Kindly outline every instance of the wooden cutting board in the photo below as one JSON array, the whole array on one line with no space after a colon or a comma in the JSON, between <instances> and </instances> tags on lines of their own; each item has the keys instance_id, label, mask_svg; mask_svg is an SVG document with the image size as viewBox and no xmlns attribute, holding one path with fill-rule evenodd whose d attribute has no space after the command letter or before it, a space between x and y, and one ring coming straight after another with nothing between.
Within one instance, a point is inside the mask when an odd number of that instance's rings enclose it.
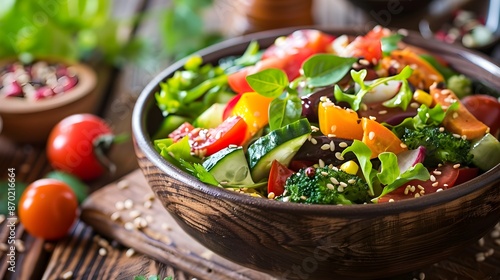
<instances>
[{"instance_id":1,"label":"wooden cutting board","mask_svg":"<svg viewBox=\"0 0 500 280\"><path fill-rule=\"evenodd\" d=\"M215 254L190 237L182 230L154 196L140 170L136 170L123 178L93 193L82 205L81 219L100 234L117 241L124 245L153 258L162 263L167 263L199 279L256 279L269 280L274 278L266 274L237 265ZM479 242L465 248L463 252L433 265L407 274L391 278L396 279L500 279L500 235L500 225L496 230L486 236Z\"/></svg>"}]
</instances>

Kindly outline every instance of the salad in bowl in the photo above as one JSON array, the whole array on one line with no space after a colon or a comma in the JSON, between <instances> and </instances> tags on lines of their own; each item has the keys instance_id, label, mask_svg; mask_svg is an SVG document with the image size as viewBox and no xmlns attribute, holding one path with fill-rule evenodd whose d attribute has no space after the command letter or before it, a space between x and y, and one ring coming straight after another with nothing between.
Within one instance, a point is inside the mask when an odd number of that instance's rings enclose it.
<instances>
[{"instance_id":1,"label":"salad in bowl","mask_svg":"<svg viewBox=\"0 0 500 280\"><path fill-rule=\"evenodd\" d=\"M161 127L153 137L156 151L172 164L207 184L263 199L276 200L289 203L349 205L393 202L420 197L452 188L496 166L500 161L500 104L497 98L487 94L491 90L453 69L440 57L403 42L404 35L381 27L376 27L363 36L334 35L311 29L302 29L276 39L271 46L262 49L256 41L251 42L243 55L222 58L217 65L205 64L200 56L193 56L186 60L184 66L160 84L161 89L155 95L156 102L164 117Z\"/></svg>"}]
</instances>

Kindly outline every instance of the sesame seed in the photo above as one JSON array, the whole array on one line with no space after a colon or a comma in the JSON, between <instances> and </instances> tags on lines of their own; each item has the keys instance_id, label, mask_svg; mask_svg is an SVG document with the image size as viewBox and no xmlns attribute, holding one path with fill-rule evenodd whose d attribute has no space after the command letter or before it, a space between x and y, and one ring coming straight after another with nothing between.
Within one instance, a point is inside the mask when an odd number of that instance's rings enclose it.
<instances>
[{"instance_id":1,"label":"sesame seed","mask_svg":"<svg viewBox=\"0 0 500 280\"><path fill-rule=\"evenodd\" d=\"M274 199L275 197L275 193L274 192L270 192L270 194L269 192L267 198L270 199Z\"/></svg>"},{"instance_id":2,"label":"sesame seed","mask_svg":"<svg viewBox=\"0 0 500 280\"><path fill-rule=\"evenodd\" d=\"M439 127L439 131L442 132L446 131L445 130L445 128L443 127Z\"/></svg>"},{"instance_id":3,"label":"sesame seed","mask_svg":"<svg viewBox=\"0 0 500 280\"><path fill-rule=\"evenodd\" d=\"M419 274L419 278L420 280L424 280L425 278L425 273L424 272L420 272Z\"/></svg>"},{"instance_id":4,"label":"sesame seed","mask_svg":"<svg viewBox=\"0 0 500 280\"><path fill-rule=\"evenodd\" d=\"M320 174L324 176L327 176L328 174L329 173L325 171L321 171Z\"/></svg>"},{"instance_id":5,"label":"sesame seed","mask_svg":"<svg viewBox=\"0 0 500 280\"><path fill-rule=\"evenodd\" d=\"M458 114L459 113L455 112L452 114L452 118L454 119L458 118Z\"/></svg>"},{"instance_id":6,"label":"sesame seed","mask_svg":"<svg viewBox=\"0 0 500 280\"><path fill-rule=\"evenodd\" d=\"M321 159L318 160L319 167L322 167L320 168L325 167L325 162Z\"/></svg>"},{"instance_id":7,"label":"sesame seed","mask_svg":"<svg viewBox=\"0 0 500 280\"><path fill-rule=\"evenodd\" d=\"M341 153L340 152L336 152L335 155L336 158L340 160L344 160L344 159Z\"/></svg>"},{"instance_id":8,"label":"sesame seed","mask_svg":"<svg viewBox=\"0 0 500 280\"><path fill-rule=\"evenodd\" d=\"M443 184L444 187L448 187L449 185L445 183L446 184Z\"/></svg>"},{"instance_id":9,"label":"sesame seed","mask_svg":"<svg viewBox=\"0 0 500 280\"><path fill-rule=\"evenodd\" d=\"M107 250L104 248L100 248L98 252L100 256L105 256L107 254Z\"/></svg>"},{"instance_id":10,"label":"sesame seed","mask_svg":"<svg viewBox=\"0 0 500 280\"><path fill-rule=\"evenodd\" d=\"M462 135L461 138L463 140L467 140L467 136L466 135Z\"/></svg>"},{"instance_id":11,"label":"sesame seed","mask_svg":"<svg viewBox=\"0 0 500 280\"><path fill-rule=\"evenodd\" d=\"M414 193L416 189L415 186L412 185L410 188L410 190L413 194Z\"/></svg>"},{"instance_id":12,"label":"sesame seed","mask_svg":"<svg viewBox=\"0 0 500 280\"><path fill-rule=\"evenodd\" d=\"M125 229L130 231L134 229L135 228L133 223L129 222L128 222L124 224L124 227Z\"/></svg>"},{"instance_id":13,"label":"sesame seed","mask_svg":"<svg viewBox=\"0 0 500 280\"><path fill-rule=\"evenodd\" d=\"M71 271L67 271L61 275L61 278L66 280L71 279L72 279L73 275L73 272Z\"/></svg>"},{"instance_id":14,"label":"sesame seed","mask_svg":"<svg viewBox=\"0 0 500 280\"><path fill-rule=\"evenodd\" d=\"M335 138L336 136L336 134L330 134L332 133L328 134L327 133L327 137L331 138Z\"/></svg>"},{"instance_id":15,"label":"sesame seed","mask_svg":"<svg viewBox=\"0 0 500 280\"><path fill-rule=\"evenodd\" d=\"M338 185L340 184L338 180L336 178L332 177L330 177L330 180L333 184Z\"/></svg>"},{"instance_id":16,"label":"sesame seed","mask_svg":"<svg viewBox=\"0 0 500 280\"><path fill-rule=\"evenodd\" d=\"M375 116L369 116L370 121L371 120L374 120L375 122L376 118Z\"/></svg>"},{"instance_id":17,"label":"sesame seed","mask_svg":"<svg viewBox=\"0 0 500 280\"><path fill-rule=\"evenodd\" d=\"M363 111L367 111L368 110L368 106L366 104L362 103L360 106L360 109Z\"/></svg>"},{"instance_id":18,"label":"sesame seed","mask_svg":"<svg viewBox=\"0 0 500 280\"><path fill-rule=\"evenodd\" d=\"M369 140L373 140L375 137L375 133L372 131L370 131L368 135Z\"/></svg>"},{"instance_id":19,"label":"sesame seed","mask_svg":"<svg viewBox=\"0 0 500 280\"><path fill-rule=\"evenodd\" d=\"M335 144L333 140L331 140L330 143L330 150L331 152L335 151Z\"/></svg>"},{"instance_id":20,"label":"sesame seed","mask_svg":"<svg viewBox=\"0 0 500 280\"><path fill-rule=\"evenodd\" d=\"M359 62L359 64L367 66L371 64L370 63L368 60L364 59L360 59Z\"/></svg>"},{"instance_id":21,"label":"sesame seed","mask_svg":"<svg viewBox=\"0 0 500 280\"><path fill-rule=\"evenodd\" d=\"M146 209L150 209L152 206L152 201L148 200L146 201L145 201L143 205Z\"/></svg>"},{"instance_id":22,"label":"sesame seed","mask_svg":"<svg viewBox=\"0 0 500 280\"><path fill-rule=\"evenodd\" d=\"M328 189L333 190L335 189L333 185L334 184L328 183L326 185Z\"/></svg>"},{"instance_id":23,"label":"sesame seed","mask_svg":"<svg viewBox=\"0 0 500 280\"><path fill-rule=\"evenodd\" d=\"M324 144L320 147L322 151L323 150L329 150L330 149L330 145L328 144Z\"/></svg>"},{"instance_id":24,"label":"sesame seed","mask_svg":"<svg viewBox=\"0 0 500 280\"><path fill-rule=\"evenodd\" d=\"M490 235L491 235L492 238L500 238L500 230L493 230Z\"/></svg>"},{"instance_id":25,"label":"sesame seed","mask_svg":"<svg viewBox=\"0 0 500 280\"><path fill-rule=\"evenodd\" d=\"M314 145L317 144L317 140L315 138L311 138L310 142Z\"/></svg>"},{"instance_id":26,"label":"sesame seed","mask_svg":"<svg viewBox=\"0 0 500 280\"><path fill-rule=\"evenodd\" d=\"M395 200L391 198L391 199L388 200L388 202L395 202Z\"/></svg>"},{"instance_id":27,"label":"sesame seed","mask_svg":"<svg viewBox=\"0 0 500 280\"><path fill-rule=\"evenodd\" d=\"M430 114L428 113L425 114L426 118L430 118Z\"/></svg>"},{"instance_id":28,"label":"sesame seed","mask_svg":"<svg viewBox=\"0 0 500 280\"><path fill-rule=\"evenodd\" d=\"M357 181L354 179L349 179L347 182L350 184L353 184Z\"/></svg>"},{"instance_id":29,"label":"sesame seed","mask_svg":"<svg viewBox=\"0 0 500 280\"><path fill-rule=\"evenodd\" d=\"M475 257L475 258L477 262L481 262L485 261L486 257L485 257L484 253L480 252L481 253L477 253Z\"/></svg>"},{"instance_id":30,"label":"sesame seed","mask_svg":"<svg viewBox=\"0 0 500 280\"><path fill-rule=\"evenodd\" d=\"M124 201L123 204L125 209L130 209L128 210L132 209L132 208L134 204L132 200L128 199Z\"/></svg>"},{"instance_id":31,"label":"sesame seed","mask_svg":"<svg viewBox=\"0 0 500 280\"><path fill-rule=\"evenodd\" d=\"M117 183L117 187L121 190L125 189L129 187L129 182L126 180L122 180Z\"/></svg>"},{"instance_id":32,"label":"sesame seed","mask_svg":"<svg viewBox=\"0 0 500 280\"><path fill-rule=\"evenodd\" d=\"M453 137L457 138L461 138L461 135L457 134L454 133L453 135L452 133Z\"/></svg>"},{"instance_id":33,"label":"sesame seed","mask_svg":"<svg viewBox=\"0 0 500 280\"><path fill-rule=\"evenodd\" d=\"M415 193L414 197L416 198L420 197L420 194L419 193Z\"/></svg>"},{"instance_id":34,"label":"sesame seed","mask_svg":"<svg viewBox=\"0 0 500 280\"><path fill-rule=\"evenodd\" d=\"M332 125L330 128L330 132L333 133L336 131L337 127L336 125Z\"/></svg>"},{"instance_id":35,"label":"sesame seed","mask_svg":"<svg viewBox=\"0 0 500 280\"><path fill-rule=\"evenodd\" d=\"M407 145L403 143L400 143L400 147L404 149L408 148L407 147Z\"/></svg>"},{"instance_id":36,"label":"sesame seed","mask_svg":"<svg viewBox=\"0 0 500 280\"><path fill-rule=\"evenodd\" d=\"M15 239L15 247L17 251L21 253L25 251L25 249L24 242L20 239Z\"/></svg>"},{"instance_id":37,"label":"sesame seed","mask_svg":"<svg viewBox=\"0 0 500 280\"><path fill-rule=\"evenodd\" d=\"M109 247L109 243L106 239L102 238L99 238L97 242L98 245L104 248L107 247Z\"/></svg>"},{"instance_id":38,"label":"sesame seed","mask_svg":"<svg viewBox=\"0 0 500 280\"><path fill-rule=\"evenodd\" d=\"M299 197L301 198L299 199L303 200L307 200L307 197L303 195Z\"/></svg>"},{"instance_id":39,"label":"sesame seed","mask_svg":"<svg viewBox=\"0 0 500 280\"><path fill-rule=\"evenodd\" d=\"M411 108L419 108L420 107L418 103L414 102L411 102L410 105Z\"/></svg>"},{"instance_id":40,"label":"sesame seed","mask_svg":"<svg viewBox=\"0 0 500 280\"><path fill-rule=\"evenodd\" d=\"M434 170L433 173L433 174L437 175L441 175L442 173L442 172L438 170Z\"/></svg>"},{"instance_id":41,"label":"sesame seed","mask_svg":"<svg viewBox=\"0 0 500 280\"><path fill-rule=\"evenodd\" d=\"M121 201L117 201L115 204L115 208L120 211L124 209L124 203Z\"/></svg>"},{"instance_id":42,"label":"sesame seed","mask_svg":"<svg viewBox=\"0 0 500 280\"><path fill-rule=\"evenodd\" d=\"M430 181L435 182L436 180L435 176L434 175L430 175Z\"/></svg>"},{"instance_id":43,"label":"sesame seed","mask_svg":"<svg viewBox=\"0 0 500 280\"><path fill-rule=\"evenodd\" d=\"M439 182L434 182L433 184L432 182L432 187L437 187L439 184Z\"/></svg>"},{"instance_id":44,"label":"sesame seed","mask_svg":"<svg viewBox=\"0 0 500 280\"><path fill-rule=\"evenodd\" d=\"M340 182L340 186L344 188L348 186L345 182Z\"/></svg>"},{"instance_id":45,"label":"sesame seed","mask_svg":"<svg viewBox=\"0 0 500 280\"><path fill-rule=\"evenodd\" d=\"M447 95L451 94L451 91L449 89L445 89L440 92L442 95Z\"/></svg>"},{"instance_id":46,"label":"sesame seed","mask_svg":"<svg viewBox=\"0 0 500 280\"><path fill-rule=\"evenodd\" d=\"M404 194L407 195L408 195L409 191L411 187L410 185L407 185L404 191Z\"/></svg>"},{"instance_id":47,"label":"sesame seed","mask_svg":"<svg viewBox=\"0 0 500 280\"><path fill-rule=\"evenodd\" d=\"M479 246L483 247L485 244L485 239L484 238L480 238L478 241Z\"/></svg>"},{"instance_id":48,"label":"sesame seed","mask_svg":"<svg viewBox=\"0 0 500 280\"><path fill-rule=\"evenodd\" d=\"M133 210L129 212L129 217L134 218L132 219L139 217L141 214L142 213L138 210Z\"/></svg>"},{"instance_id":49,"label":"sesame seed","mask_svg":"<svg viewBox=\"0 0 500 280\"><path fill-rule=\"evenodd\" d=\"M148 226L148 222L146 221L147 220L141 217L138 217L134 219L134 226L138 229L142 229L147 227Z\"/></svg>"},{"instance_id":50,"label":"sesame seed","mask_svg":"<svg viewBox=\"0 0 500 280\"><path fill-rule=\"evenodd\" d=\"M110 218L112 221L116 221L120 219L121 217L120 213L119 212L115 212L111 214Z\"/></svg>"},{"instance_id":51,"label":"sesame seed","mask_svg":"<svg viewBox=\"0 0 500 280\"><path fill-rule=\"evenodd\" d=\"M495 252L496 251L492 248L489 248L486 252L485 254L487 257L492 256Z\"/></svg>"},{"instance_id":52,"label":"sesame seed","mask_svg":"<svg viewBox=\"0 0 500 280\"><path fill-rule=\"evenodd\" d=\"M443 189L441 188L439 188L435 191L438 192L443 191Z\"/></svg>"},{"instance_id":53,"label":"sesame seed","mask_svg":"<svg viewBox=\"0 0 500 280\"><path fill-rule=\"evenodd\" d=\"M457 164L453 165L453 168L456 169L460 168L460 164Z\"/></svg>"},{"instance_id":54,"label":"sesame seed","mask_svg":"<svg viewBox=\"0 0 500 280\"><path fill-rule=\"evenodd\" d=\"M419 185L417 185L417 188L420 190L425 190L425 188L423 186Z\"/></svg>"},{"instance_id":55,"label":"sesame seed","mask_svg":"<svg viewBox=\"0 0 500 280\"><path fill-rule=\"evenodd\" d=\"M130 258L131 257L135 254L135 250L133 248L129 248L126 252L125 255Z\"/></svg>"},{"instance_id":56,"label":"sesame seed","mask_svg":"<svg viewBox=\"0 0 500 280\"><path fill-rule=\"evenodd\" d=\"M288 195L287 197L283 197L282 201L284 202L288 202L290 198Z\"/></svg>"},{"instance_id":57,"label":"sesame seed","mask_svg":"<svg viewBox=\"0 0 500 280\"><path fill-rule=\"evenodd\" d=\"M381 116L382 115L387 114L388 111L386 110L382 110L378 112Z\"/></svg>"},{"instance_id":58,"label":"sesame seed","mask_svg":"<svg viewBox=\"0 0 500 280\"><path fill-rule=\"evenodd\" d=\"M315 132L319 131L319 128L313 125L311 125L311 129L314 133Z\"/></svg>"},{"instance_id":59,"label":"sesame seed","mask_svg":"<svg viewBox=\"0 0 500 280\"><path fill-rule=\"evenodd\" d=\"M344 148L345 148L349 145L345 142L340 142L339 145L339 147Z\"/></svg>"},{"instance_id":60,"label":"sesame seed","mask_svg":"<svg viewBox=\"0 0 500 280\"><path fill-rule=\"evenodd\" d=\"M337 191L340 192L344 192L344 187L341 185L340 184L337 188Z\"/></svg>"}]
</instances>

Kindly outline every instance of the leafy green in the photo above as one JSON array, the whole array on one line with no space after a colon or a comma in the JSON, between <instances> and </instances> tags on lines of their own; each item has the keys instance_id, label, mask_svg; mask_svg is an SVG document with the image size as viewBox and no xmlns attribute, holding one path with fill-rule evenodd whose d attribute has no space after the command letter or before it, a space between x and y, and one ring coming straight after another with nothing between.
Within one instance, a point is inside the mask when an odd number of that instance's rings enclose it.
<instances>
[{"instance_id":1,"label":"leafy green","mask_svg":"<svg viewBox=\"0 0 500 280\"><path fill-rule=\"evenodd\" d=\"M180 141L175 142L170 138L160 139L154 141L155 148L159 151L160 155L168 161L177 167L187 172L185 165L181 164L185 161L195 163L201 163L201 159L191 154L191 148L188 141L190 136L185 136Z\"/></svg>"},{"instance_id":2,"label":"leafy green","mask_svg":"<svg viewBox=\"0 0 500 280\"><path fill-rule=\"evenodd\" d=\"M391 52L398 49L398 44L402 39L404 36L400 34L392 34L392 35L381 38L381 48L384 55L390 55Z\"/></svg>"},{"instance_id":3,"label":"leafy green","mask_svg":"<svg viewBox=\"0 0 500 280\"><path fill-rule=\"evenodd\" d=\"M376 87L389 81L394 80L404 80L408 79L411 75L413 71L408 65L398 74L393 76L375 79L368 86L364 81L368 72L364 69L359 71L351 70L351 76L354 82L360 85L360 90L354 95L344 93L337 84L335 87L334 90L334 95L337 101L339 102L343 101L348 103L352 109L356 111L359 110L362 100L365 95Z\"/></svg>"},{"instance_id":4,"label":"leafy green","mask_svg":"<svg viewBox=\"0 0 500 280\"><path fill-rule=\"evenodd\" d=\"M179 159L180 164L184 167L187 172L196 177L202 182L203 182L210 185L216 186L220 186L219 182L216 179L210 172L205 169L203 165L199 163L195 163L191 164L191 163L183 159Z\"/></svg>"},{"instance_id":5,"label":"leafy green","mask_svg":"<svg viewBox=\"0 0 500 280\"><path fill-rule=\"evenodd\" d=\"M433 66L445 79L446 80L448 80L451 76L458 75L458 73L451 69L452 68L447 67L438 61L435 57L435 56L428 54L420 54L419 56Z\"/></svg>"},{"instance_id":6,"label":"leafy green","mask_svg":"<svg viewBox=\"0 0 500 280\"><path fill-rule=\"evenodd\" d=\"M307 84L310 87L321 87L335 84L345 76L352 67L352 66L357 60L356 58L346 57L341 57L329 54L318 54L312 56L304 62L303 69Z\"/></svg>"},{"instance_id":7,"label":"leafy green","mask_svg":"<svg viewBox=\"0 0 500 280\"><path fill-rule=\"evenodd\" d=\"M288 86L289 85L289 81L284 71L279 69L269 68L247 76L246 79L252 89L264 96L272 98L275 98L281 95Z\"/></svg>"},{"instance_id":8,"label":"leafy green","mask_svg":"<svg viewBox=\"0 0 500 280\"><path fill-rule=\"evenodd\" d=\"M300 119L302 111L302 106L301 99L297 95L286 93L283 98L279 97L274 99L271 103L269 109L270 118L269 119L269 126L271 131L282 127L286 125L294 122Z\"/></svg>"},{"instance_id":9,"label":"leafy green","mask_svg":"<svg viewBox=\"0 0 500 280\"><path fill-rule=\"evenodd\" d=\"M358 140L354 140L353 144L345 149L342 153L343 155L349 152L353 152L357 159L364 177L369 187L369 194L374 197L375 193L373 186L380 184L385 185L381 193L377 198L393 191L402 185L409 181L416 179L426 181L430 176L428 171L420 162L402 173L399 168L396 155L394 153L386 152L379 154L378 158L381 164L381 170L377 171L373 166L370 160L371 154L370 148L362 142Z\"/></svg>"},{"instance_id":10,"label":"leafy green","mask_svg":"<svg viewBox=\"0 0 500 280\"><path fill-rule=\"evenodd\" d=\"M155 94L156 101L158 106L166 118L173 115L183 117L190 121L194 120L212 105L212 103L225 103L234 96L227 84L227 76L222 68L208 64L202 65L203 62L200 56L195 55L186 60L184 70L178 70L172 76L160 84L161 91ZM167 134L171 131L165 130L167 124L162 127L163 135Z\"/></svg>"},{"instance_id":11,"label":"leafy green","mask_svg":"<svg viewBox=\"0 0 500 280\"><path fill-rule=\"evenodd\" d=\"M399 107L403 110L406 111L407 108L411 101L412 101L413 93L411 89L407 80L403 80L401 88L399 92L392 98L391 99L384 102L383 105L390 108Z\"/></svg>"},{"instance_id":12,"label":"leafy green","mask_svg":"<svg viewBox=\"0 0 500 280\"><path fill-rule=\"evenodd\" d=\"M472 81L464 75L460 74L461 75L454 75L447 79L447 88L454 92L457 96L460 99L472 94Z\"/></svg>"}]
</instances>

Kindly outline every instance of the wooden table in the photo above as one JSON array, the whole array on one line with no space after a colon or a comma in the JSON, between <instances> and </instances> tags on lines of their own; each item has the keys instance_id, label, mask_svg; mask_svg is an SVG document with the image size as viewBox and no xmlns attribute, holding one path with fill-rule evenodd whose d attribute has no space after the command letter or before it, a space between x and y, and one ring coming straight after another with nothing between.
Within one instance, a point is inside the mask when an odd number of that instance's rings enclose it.
<instances>
[{"instance_id":1,"label":"wooden table","mask_svg":"<svg viewBox=\"0 0 500 280\"><path fill-rule=\"evenodd\" d=\"M0 279L105 279L131 279L135 275L157 275L172 276L176 279L191 279L195 276L199 279L222 279L228 275L239 276L226 278L255 279L265 279L263 275L243 269L235 274L230 273L231 265L213 266L225 262L219 258L211 264L212 256L207 257L200 247L195 246L196 253L186 251L193 245L180 242L175 251L164 250L154 251L156 237L163 244L169 244L159 236L143 233L137 237L139 241L149 240L149 249L131 256L128 247L134 243L127 244L127 238L117 236L112 223L104 223L100 226L91 227L80 220L67 238L56 243L34 238L24 231L21 224L16 225L16 239L22 244L17 247L16 272L8 271L7 256L1 251L0 256ZM147 66L140 66L129 63L118 69L103 66L99 64L94 65L99 74L98 90L102 96L101 102L95 106L96 113L105 118L117 133L131 133L130 120L134 102L147 82L168 65L168 60L153 60L147 62ZM424 275L440 275L441 279L500 279L500 244L496 244L493 237L486 236L482 241L465 249L464 255L457 256L451 260L445 260L439 265L427 268L402 276L397 279L422 279ZM7 176L7 168L16 168L16 180L29 183L43 176L52 169L48 164L43 146L23 145L16 144L0 136L0 180ZM137 169L132 143L128 142L115 147L110 154L112 160L118 164L118 170L112 175L106 175L90 184L91 188L95 193L86 205L83 218L92 223L100 220L91 214L97 195L104 195L111 188L116 188L115 181L127 175L126 180L130 180L138 186L143 186L140 173L132 171ZM319 25L358 26L374 20L373 14L359 10L346 1L317 0L315 3L314 16ZM169 5L169 1L159 0L116 0L119 4L114 6L114 14L121 16L130 16L143 12L154 12ZM129 29L129 37L136 36L150 39L152 43L158 45L158 23L154 17L144 17ZM426 11L422 10L414 13L401 15L392 15L389 25L414 29L418 18ZM0 243L5 243L9 234L6 222L2 222L0 230ZM475 259L491 249L495 250L494 254L481 263ZM227 0L216 1L216 9L228 9ZM153 207L156 211L150 215L169 215L163 209ZM175 223L158 230L162 232L177 229ZM176 240L184 239L181 231L177 236ZM215 25L224 23L224 19L220 19ZM101 237L106 234L116 240ZM176 260L186 260L189 264L184 263ZM443 278L442 275L447 275L452 278ZM173 252L170 256L164 252ZM371 11L376 14L381 11Z\"/></svg>"}]
</instances>

